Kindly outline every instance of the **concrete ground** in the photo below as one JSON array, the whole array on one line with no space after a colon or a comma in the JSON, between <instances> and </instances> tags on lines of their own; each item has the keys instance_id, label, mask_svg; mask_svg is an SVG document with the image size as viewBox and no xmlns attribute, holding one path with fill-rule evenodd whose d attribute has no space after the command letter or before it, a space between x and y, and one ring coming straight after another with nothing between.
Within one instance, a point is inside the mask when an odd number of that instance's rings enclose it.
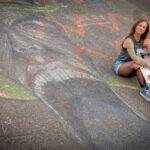
<instances>
[{"instance_id":1,"label":"concrete ground","mask_svg":"<svg viewBox=\"0 0 150 150\"><path fill-rule=\"evenodd\" d=\"M150 103L140 96L139 92L140 90L136 77L126 78L119 77L114 74L113 67L114 61L120 50L120 41L128 31L134 21L142 17L150 20L150 2L145 0L125 0L55 0L45 1L44 5L38 6L31 6L27 0L28 5L23 5L24 0L17 4L0 3L0 8L0 104L0 150L100 150L150 150Z\"/></svg>"}]
</instances>

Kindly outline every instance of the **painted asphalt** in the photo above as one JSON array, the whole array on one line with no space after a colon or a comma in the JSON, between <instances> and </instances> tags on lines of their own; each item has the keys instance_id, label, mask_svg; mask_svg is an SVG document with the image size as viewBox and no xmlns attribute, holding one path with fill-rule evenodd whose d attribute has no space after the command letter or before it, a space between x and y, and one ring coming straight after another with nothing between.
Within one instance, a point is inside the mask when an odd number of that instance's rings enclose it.
<instances>
[{"instance_id":1,"label":"painted asphalt","mask_svg":"<svg viewBox=\"0 0 150 150\"><path fill-rule=\"evenodd\" d=\"M120 42L127 32L134 21L142 17L149 19L149 9L150 3L145 0L134 1L112 0L67 0L59 1L55 0L35 1L19 1L14 0L15 3L0 3L0 96L0 150L66 150L70 149L75 150L150 150L150 103L141 97L139 93L140 89L136 77L124 78L116 76L113 70L113 63L120 50Z\"/></svg>"}]
</instances>

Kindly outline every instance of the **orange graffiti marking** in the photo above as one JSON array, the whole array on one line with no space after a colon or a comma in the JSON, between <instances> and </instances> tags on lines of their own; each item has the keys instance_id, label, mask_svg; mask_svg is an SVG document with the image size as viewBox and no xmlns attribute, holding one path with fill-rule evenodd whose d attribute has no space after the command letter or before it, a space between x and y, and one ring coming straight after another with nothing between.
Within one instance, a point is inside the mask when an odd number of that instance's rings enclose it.
<instances>
[{"instance_id":1,"label":"orange graffiti marking","mask_svg":"<svg viewBox=\"0 0 150 150\"><path fill-rule=\"evenodd\" d=\"M45 32L44 25L43 23L43 26L39 27L41 28L38 28L36 37L40 38L44 38Z\"/></svg>"},{"instance_id":2,"label":"orange graffiti marking","mask_svg":"<svg viewBox=\"0 0 150 150\"><path fill-rule=\"evenodd\" d=\"M42 18L50 22L52 22L56 24L64 29L68 30L72 32L74 32L80 35L84 35L85 32L84 29L83 25L81 21L81 16L77 15L75 15L75 22L77 29L74 29L70 27L60 23L56 21L40 15L37 16L40 18Z\"/></svg>"},{"instance_id":3,"label":"orange graffiti marking","mask_svg":"<svg viewBox=\"0 0 150 150\"><path fill-rule=\"evenodd\" d=\"M39 18L47 20L47 21L52 22L56 24L62 28L69 31L76 33L80 35L84 35L85 33L84 26L82 22L83 21L87 21L91 23L99 25L112 30L116 31L120 31L120 29L117 22L116 18L118 18L129 22L133 22L133 20L123 16L121 16L117 14L115 14L107 13L108 18L112 25L107 25L102 22L99 22L95 20L89 18L85 16L77 15L77 13L74 17L76 28L77 29L73 29L73 28L68 26L56 21L49 18L45 17L41 15L38 15Z\"/></svg>"},{"instance_id":4,"label":"orange graffiti marking","mask_svg":"<svg viewBox=\"0 0 150 150\"><path fill-rule=\"evenodd\" d=\"M111 57L96 51L91 49L89 49L83 46L79 46L79 50L81 51L85 51L89 53L97 56L106 60L113 61L115 60ZM76 57L82 59L80 54L79 56ZM84 61L82 60L81 60L82 62ZM79 53L78 52L78 54L79 54Z\"/></svg>"},{"instance_id":5,"label":"orange graffiti marking","mask_svg":"<svg viewBox=\"0 0 150 150\"><path fill-rule=\"evenodd\" d=\"M28 61L28 65L34 65L36 63L34 61L29 59Z\"/></svg>"},{"instance_id":6,"label":"orange graffiti marking","mask_svg":"<svg viewBox=\"0 0 150 150\"><path fill-rule=\"evenodd\" d=\"M80 46L80 50L85 51L92 54L104 59L112 61L113 61L115 60L111 57L96 51L91 49L89 49L83 46Z\"/></svg>"},{"instance_id":7,"label":"orange graffiti marking","mask_svg":"<svg viewBox=\"0 0 150 150\"><path fill-rule=\"evenodd\" d=\"M99 22L95 20L89 18L85 16L81 16L82 18L82 20L88 21L88 22L99 25L112 30L120 31L120 28L119 28L117 23L113 16L112 16L108 14L110 22L112 23L112 26L104 24L104 23L99 21Z\"/></svg>"},{"instance_id":8,"label":"orange graffiti marking","mask_svg":"<svg viewBox=\"0 0 150 150\"><path fill-rule=\"evenodd\" d=\"M121 42L116 40L113 41L113 42L117 51L117 54L119 54L121 49Z\"/></svg>"},{"instance_id":9,"label":"orange graffiti marking","mask_svg":"<svg viewBox=\"0 0 150 150\"><path fill-rule=\"evenodd\" d=\"M43 22L41 18L39 18L39 20L41 24L41 25L37 30L34 36L38 38L42 38L40 39L44 38L45 34L45 33L44 20Z\"/></svg>"},{"instance_id":10,"label":"orange graffiti marking","mask_svg":"<svg viewBox=\"0 0 150 150\"><path fill-rule=\"evenodd\" d=\"M81 56L82 52L78 46L75 46L75 54L76 60L80 62L81 64L85 64L84 61Z\"/></svg>"},{"instance_id":11,"label":"orange graffiti marking","mask_svg":"<svg viewBox=\"0 0 150 150\"><path fill-rule=\"evenodd\" d=\"M133 20L123 16L121 16L117 14L115 14L107 13L108 16L111 23L112 23L112 27L108 27L113 30L120 31L120 27L119 29L118 24L116 18L119 18L129 22L133 22Z\"/></svg>"},{"instance_id":12,"label":"orange graffiti marking","mask_svg":"<svg viewBox=\"0 0 150 150\"><path fill-rule=\"evenodd\" d=\"M82 16L82 20L83 19L90 22L104 27L112 30L119 31L120 31L120 29L117 22L116 18L122 19L129 22L133 22L133 20L123 16L121 16L117 14L115 14L107 13L108 18L109 16L109 21L113 24L111 26L109 25L103 24L103 22L98 22L94 20L84 16Z\"/></svg>"},{"instance_id":13,"label":"orange graffiti marking","mask_svg":"<svg viewBox=\"0 0 150 150\"><path fill-rule=\"evenodd\" d=\"M0 90L0 96L5 97L9 97L9 93L7 92L3 92L5 91Z\"/></svg>"}]
</instances>

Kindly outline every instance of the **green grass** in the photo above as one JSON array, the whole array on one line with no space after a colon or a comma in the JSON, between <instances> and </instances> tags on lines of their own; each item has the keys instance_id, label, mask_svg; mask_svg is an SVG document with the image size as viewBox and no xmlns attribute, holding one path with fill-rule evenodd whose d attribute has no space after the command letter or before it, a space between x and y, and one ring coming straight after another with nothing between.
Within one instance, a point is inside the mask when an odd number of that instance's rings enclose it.
<instances>
[{"instance_id":1,"label":"green grass","mask_svg":"<svg viewBox=\"0 0 150 150\"><path fill-rule=\"evenodd\" d=\"M114 75L110 76L109 75L105 75L104 78L104 79L109 85L113 86L124 87L134 89L139 89L140 87L138 82L136 78L137 77L129 77L127 78Z\"/></svg>"},{"instance_id":2,"label":"green grass","mask_svg":"<svg viewBox=\"0 0 150 150\"><path fill-rule=\"evenodd\" d=\"M21 86L3 77L0 77L0 89L1 97L7 98L9 99L13 99L28 100L36 100L36 98L27 90Z\"/></svg>"},{"instance_id":3,"label":"green grass","mask_svg":"<svg viewBox=\"0 0 150 150\"><path fill-rule=\"evenodd\" d=\"M40 12L53 12L59 9L59 5L57 1L58 0L49 0L49 3L47 5L41 6L31 6L18 4L4 3L0 3L0 11L6 11L10 10L17 11L29 11L37 13Z\"/></svg>"}]
</instances>

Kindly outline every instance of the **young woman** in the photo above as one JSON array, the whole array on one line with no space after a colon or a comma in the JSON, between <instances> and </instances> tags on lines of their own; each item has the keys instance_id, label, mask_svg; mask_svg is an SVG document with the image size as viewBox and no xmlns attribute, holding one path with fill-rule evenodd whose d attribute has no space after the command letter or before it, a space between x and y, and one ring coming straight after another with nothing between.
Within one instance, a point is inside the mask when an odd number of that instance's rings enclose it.
<instances>
[{"instance_id":1,"label":"young woman","mask_svg":"<svg viewBox=\"0 0 150 150\"><path fill-rule=\"evenodd\" d=\"M121 44L122 48L120 53L116 59L114 66L115 73L121 76L129 76L133 74L134 73L136 73L137 78L141 87L140 95L142 96L149 101L150 101L150 91L146 85L145 79L144 78L140 69L141 66L148 66L146 67L150 68L150 58L144 59L139 56L137 56L137 50L140 49L145 49L147 53L149 51L150 53L150 41L148 38L149 28L149 24L147 20L143 19L140 19L134 23L131 28L128 34L126 35Z\"/></svg>"}]
</instances>

